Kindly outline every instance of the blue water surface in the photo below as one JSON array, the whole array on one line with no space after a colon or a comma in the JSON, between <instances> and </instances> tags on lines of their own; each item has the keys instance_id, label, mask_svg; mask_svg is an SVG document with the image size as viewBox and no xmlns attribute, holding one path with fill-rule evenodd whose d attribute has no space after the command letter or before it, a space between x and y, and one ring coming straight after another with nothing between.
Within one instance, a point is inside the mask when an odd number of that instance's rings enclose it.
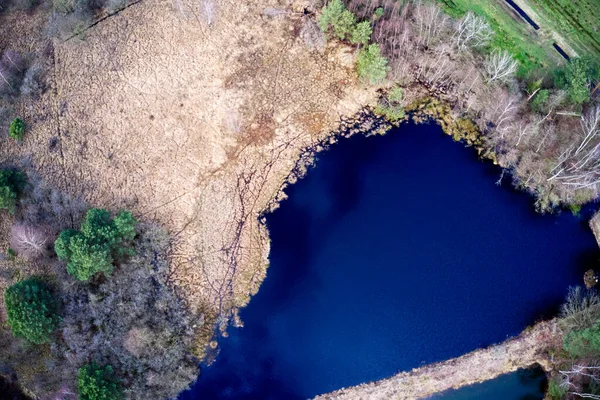
<instances>
[{"instance_id":1,"label":"blue water surface","mask_svg":"<svg viewBox=\"0 0 600 400\"><path fill-rule=\"evenodd\" d=\"M455 390L449 390L431 397L427 400L536 400L543 400L547 383L544 371L539 367L535 368L519 370L513 373L502 375L495 379L468 386Z\"/></svg>"},{"instance_id":2,"label":"blue water surface","mask_svg":"<svg viewBox=\"0 0 600 400\"><path fill-rule=\"evenodd\" d=\"M479 161L472 150L453 142L438 126L406 124L384 136L363 137L358 135L341 141L319 157L316 167L301 181L287 189L289 197L267 219L272 241L270 268L259 292L241 313L245 328L229 330L230 337L220 340L221 352L213 366L204 368L196 385L179 399L303 399L343 387L388 377L401 371L464 354L479 347L502 341L543 317L554 315L570 284L581 284L583 272L598 258L597 245L584 219L575 218L569 213L542 216L534 212L532 197L512 190L508 181L497 186L500 170L489 162Z\"/></svg>"}]
</instances>

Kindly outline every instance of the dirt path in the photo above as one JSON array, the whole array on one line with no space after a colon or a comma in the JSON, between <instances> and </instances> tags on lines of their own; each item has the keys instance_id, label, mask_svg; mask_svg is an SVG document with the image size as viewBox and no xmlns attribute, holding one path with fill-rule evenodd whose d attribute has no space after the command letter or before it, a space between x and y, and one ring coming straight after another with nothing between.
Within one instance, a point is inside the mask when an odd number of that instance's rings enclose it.
<instances>
[{"instance_id":1,"label":"dirt path","mask_svg":"<svg viewBox=\"0 0 600 400\"><path fill-rule=\"evenodd\" d=\"M315 399L345 400L406 399L415 399L424 398L435 393L492 379L500 375L538 363L547 371L552 367L547 355L547 349L561 339L554 320L539 323L531 329L525 331L517 337L485 349L476 350L460 357L414 369L409 372L404 372L387 379L340 390L319 396Z\"/></svg>"}]
</instances>

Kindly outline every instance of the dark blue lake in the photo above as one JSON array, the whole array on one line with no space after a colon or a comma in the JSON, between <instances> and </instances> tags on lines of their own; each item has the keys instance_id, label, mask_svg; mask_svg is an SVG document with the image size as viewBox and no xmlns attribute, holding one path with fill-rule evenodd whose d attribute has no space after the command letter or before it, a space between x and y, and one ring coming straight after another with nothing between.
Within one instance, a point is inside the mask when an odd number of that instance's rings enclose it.
<instances>
[{"instance_id":1,"label":"dark blue lake","mask_svg":"<svg viewBox=\"0 0 600 400\"><path fill-rule=\"evenodd\" d=\"M479 161L472 150L453 142L438 126L406 124L384 136L364 137L359 135L341 141L320 155L317 165L301 181L287 189L288 199L267 219L272 241L269 272L257 295L241 313L245 328L228 330L231 336L220 340L221 352L214 365L205 368L193 390L183 393L179 399L303 399L346 386L388 377L398 372L464 354L479 347L503 341L543 317L553 315L570 285L581 284L584 270L598 258L597 246L585 220L576 218L569 213L542 216L534 213L532 197L512 190L508 181L497 187L500 170L488 162Z\"/></svg>"}]
</instances>

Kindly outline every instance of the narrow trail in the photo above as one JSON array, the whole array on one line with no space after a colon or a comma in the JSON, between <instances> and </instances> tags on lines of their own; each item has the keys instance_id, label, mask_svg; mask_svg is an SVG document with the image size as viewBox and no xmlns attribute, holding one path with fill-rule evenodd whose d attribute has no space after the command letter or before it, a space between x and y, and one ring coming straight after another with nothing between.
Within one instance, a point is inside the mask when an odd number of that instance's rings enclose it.
<instances>
[{"instance_id":1,"label":"narrow trail","mask_svg":"<svg viewBox=\"0 0 600 400\"><path fill-rule=\"evenodd\" d=\"M546 371L551 370L551 361L548 356L548 349L561 339L556 326L556 320L551 320L538 323L532 328L525 331L518 336L499 344L483 349L476 350L460 357L428 365L405 372L400 373L390 378L371 383L343 389L316 397L316 400L392 399L396 400L425 398L439 392L472 384L492 379L500 375L538 364Z\"/></svg>"}]
</instances>

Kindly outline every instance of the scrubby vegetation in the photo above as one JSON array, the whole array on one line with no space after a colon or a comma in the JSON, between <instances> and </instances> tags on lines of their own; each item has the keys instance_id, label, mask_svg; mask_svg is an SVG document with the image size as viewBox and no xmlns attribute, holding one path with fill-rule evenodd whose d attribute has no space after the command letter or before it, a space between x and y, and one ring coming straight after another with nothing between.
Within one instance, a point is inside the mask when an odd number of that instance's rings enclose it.
<instances>
[{"instance_id":1,"label":"scrubby vegetation","mask_svg":"<svg viewBox=\"0 0 600 400\"><path fill-rule=\"evenodd\" d=\"M119 400L123 398L122 393L122 388L119 381L114 375L112 367L109 365L102 367L93 363L81 367L78 372L78 392L80 400Z\"/></svg>"},{"instance_id":2,"label":"scrubby vegetation","mask_svg":"<svg viewBox=\"0 0 600 400\"><path fill-rule=\"evenodd\" d=\"M35 98L43 91L43 69L33 55L28 56L8 48L0 51L0 126L3 130L7 124L12 121L9 128L8 126L10 136L16 139L21 137L24 132L24 125L22 120L13 116L15 102L21 98ZM13 137L13 124L18 121L14 126L17 130ZM18 128L23 128L19 136Z\"/></svg>"},{"instance_id":3,"label":"scrubby vegetation","mask_svg":"<svg viewBox=\"0 0 600 400\"><path fill-rule=\"evenodd\" d=\"M69 229L62 231L55 243L55 250L59 259L67 262L67 271L78 280L87 280L100 272L110 275L114 269L114 259L131 254L131 250L127 245L135 236L135 221L130 212L121 211L112 220L108 211L101 209L91 209L87 213L80 231Z\"/></svg>"},{"instance_id":4,"label":"scrubby vegetation","mask_svg":"<svg viewBox=\"0 0 600 400\"><path fill-rule=\"evenodd\" d=\"M167 257L169 242L168 234L157 226L142 224L135 242L135 255L126 263L122 264L109 279L92 287L77 285L64 295L65 309L61 331L64 341L60 348L67 358L77 366L87 362L90 358L99 364L110 364L124 383L126 398L143 400L151 398L173 398L195 380L198 374L197 362L190 354L194 330L202 325L202 320L194 319L181 300L167 284L169 268Z\"/></svg>"},{"instance_id":5,"label":"scrubby vegetation","mask_svg":"<svg viewBox=\"0 0 600 400\"><path fill-rule=\"evenodd\" d=\"M387 95L381 96L379 103L374 110L376 114L381 115L385 117L390 121L394 122L402 120L405 116L405 112L402 106L403 94L402 88L396 86L390 89Z\"/></svg>"},{"instance_id":6,"label":"scrubby vegetation","mask_svg":"<svg viewBox=\"0 0 600 400\"><path fill-rule=\"evenodd\" d=\"M374 44L367 45L371 38L372 32L371 22L368 20L362 21L357 23L357 19L356 15L347 9L341 0L332 0L329 4L323 7L322 12L318 20L319 26L323 32L340 40L347 41L353 44L365 45L358 54L357 59L357 71L358 75L362 80L371 84L376 84L382 81L386 77L388 69L387 59L381 55L381 50L378 44ZM383 14L380 10L378 15L373 15L374 20Z\"/></svg>"},{"instance_id":7,"label":"scrubby vegetation","mask_svg":"<svg viewBox=\"0 0 600 400\"><path fill-rule=\"evenodd\" d=\"M600 368L598 364L600 360L600 298L595 291L578 287L570 288L565 304L562 307L558 323L563 335L562 348L554 349L554 360L557 367L550 380L547 396L552 399L598 398L600 394Z\"/></svg>"},{"instance_id":8,"label":"scrubby vegetation","mask_svg":"<svg viewBox=\"0 0 600 400\"><path fill-rule=\"evenodd\" d=\"M15 336L22 337L35 344L41 344L49 341L53 332L57 327L59 323L57 302L46 284L38 278L30 278L13 285L7 289L4 296L7 315L7 322L11 330Z\"/></svg>"},{"instance_id":9,"label":"scrubby vegetation","mask_svg":"<svg viewBox=\"0 0 600 400\"><path fill-rule=\"evenodd\" d=\"M402 110L418 111L420 121L424 110L452 129L447 132L457 139L466 138L466 134L456 134L455 129L468 128L469 143L475 145L482 156L489 157L512 174L514 184L536 196L536 207L543 213L559 207L576 207L600 197L600 156L597 149L600 144L600 106L592 97L592 88L596 83L600 69L590 60L574 58L563 66L556 63L556 59L543 56L545 50L538 48L539 57L532 53L537 44L528 42L528 33L515 30L505 36L502 29L512 29L505 11L487 3L455 1L444 5L444 9L450 16L434 3L422 1L391 2L368 0L352 0L344 3L330 1L321 19L321 27L329 34L341 40L348 40L350 21L369 21L372 28L372 43L362 47L357 56L357 72L365 82L375 83L388 79L387 85L410 89L400 102L392 102L384 95L374 111L390 120L402 120ZM435 97L436 101L423 101L424 97ZM434 104L439 104L439 110L431 109ZM465 121L473 121L466 128Z\"/></svg>"},{"instance_id":10,"label":"scrubby vegetation","mask_svg":"<svg viewBox=\"0 0 600 400\"><path fill-rule=\"evenodd\" d=\"M107 210L91 209L84 215L85 205L44 184L33 174L30 184L19 189L21 199L10 233L10 244L16 251L14 256L0 261L0 283L14 282L4 293L9 328L0 327L0 345L3 349L0 370L18 376L19 382L42 398L81 399L127 399L174 398L198 377L198 360L192 355L195 331L203 327L202 314L192 314L168 283L170 239L166 232L158 226L146 223L138 224L129 212L123 211L111 218ZM88 281L75 280L70 274L82 277L94 270L93 256L84 252L110 255L111 267L102 269L105 274ZM54 255L51 244L61 230L63 239L59 247L71 262L76 262L69 272ZM112 383L118 382L122 389L115 392L101 382L110 375ZM64 234L65 227L71 226L81 220L81 229ZM31 270L43 274L45 278L21 278L34 275ZM109 365L113 368L111 373L104 367Z\"/></svg>"}]
</instances>

